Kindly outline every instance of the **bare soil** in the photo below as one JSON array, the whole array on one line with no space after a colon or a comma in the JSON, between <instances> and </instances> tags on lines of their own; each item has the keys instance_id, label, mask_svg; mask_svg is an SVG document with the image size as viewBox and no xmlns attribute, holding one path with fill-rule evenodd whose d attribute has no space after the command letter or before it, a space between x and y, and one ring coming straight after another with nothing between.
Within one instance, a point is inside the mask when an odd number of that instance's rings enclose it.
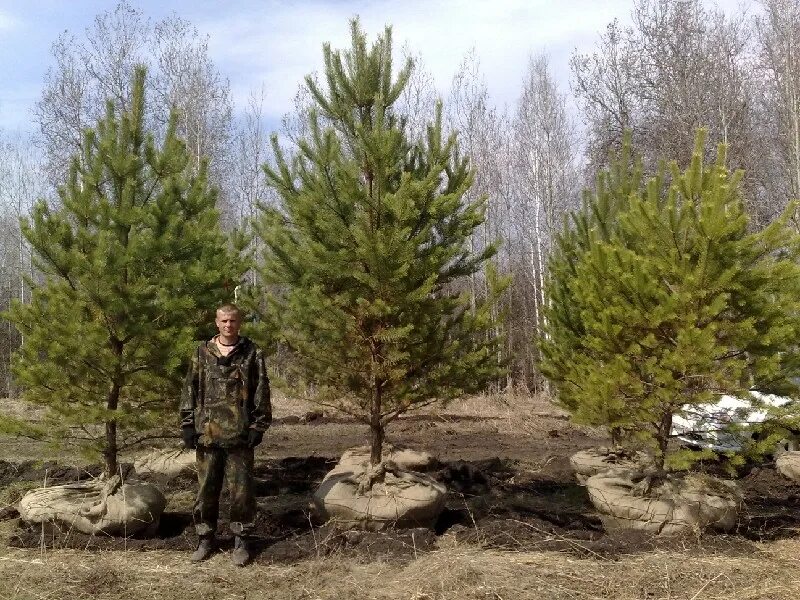
<instances>
[{"instance_id":1,"label":"bare soil","mask_svg":"<svg viewBox=\"0 0 800 600\"><path fill-rule=\"evenodd\" d=\"M427 450L439 459L429 473L449 487L447 507L433 531L421 529L377 533L344 531L316 522L308 507L312 492L345 449L365 442L367 429L349 418L325 416L309 419L296 415L279 416L257 454L255 473L259 511L257 520L256 563L290 565L299 561L334 556L360 561L386 560L403 563L420 558L421 554L453 546L517 552L556 551L577 558L614 559L646 552L679 551L696 558L711 552L731 557L754 555L763 541L797 538L800 531L800 487L779 476L770 465L754 468L740 479L746 501L735 533L727 535L707 534L677 538L661 538L635 533L606 535L583 487L576 484L567 459L577 450L608 443L601 432L571 425L557 409L541 403L527 406L526 419L518 419L515 405L492 411L478 405L456 407L439 414L412 414L399 419L390 429L391 443ZM6 521L8 547L35 549L72 549L86 551L190 551L197 542L192 526L191 505L198 483L186 475L162 484L170 501L157 536L150 539L95 537L20 523L13 505L19 493L34 485L67 483L99 474L99 465L77 467L54 462L22 461L0 460L0 497L7 497L6 506L0 506L0 521ZM227 551L233 543L223 521L221 525L221 552ZM124 465L123 476L135 476L131 465Z\"/></svg>"}]
</instances>

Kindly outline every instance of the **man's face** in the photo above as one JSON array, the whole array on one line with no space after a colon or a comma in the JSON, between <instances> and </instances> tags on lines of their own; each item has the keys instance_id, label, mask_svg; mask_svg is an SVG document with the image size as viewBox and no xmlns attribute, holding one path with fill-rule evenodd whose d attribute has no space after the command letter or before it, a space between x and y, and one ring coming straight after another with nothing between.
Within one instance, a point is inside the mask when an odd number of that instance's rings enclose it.
<instances>
[{"instance_id":1,"label":"man's face","mask_svg":"<svg viewBox=\"0 0 800 600\"><path fill-rule=\"evenodd\" d=\"M225 312L217 311L215 323L221 335L228 338L234 338L238 336L241 326L240 315L236 312Z\"/></svg>"}]
</instances>

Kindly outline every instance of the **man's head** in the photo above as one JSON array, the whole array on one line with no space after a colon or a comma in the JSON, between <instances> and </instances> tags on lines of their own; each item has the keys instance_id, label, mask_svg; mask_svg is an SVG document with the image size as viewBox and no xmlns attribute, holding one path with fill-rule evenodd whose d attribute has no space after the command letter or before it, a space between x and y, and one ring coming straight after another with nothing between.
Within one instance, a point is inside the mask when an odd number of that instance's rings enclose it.
<instances>
[{"instance_id":1,"label":"man's head","mask_svg":"<svg viewBox=\"0 0 800 600\"><path fill-rule=\"evenodd\" d=\"M241 310L234 304L227 303L216 309L216 316L215 323L221 336L229 339L238 337L239 331L241 327Z\"/></svg>"}]
</instances>

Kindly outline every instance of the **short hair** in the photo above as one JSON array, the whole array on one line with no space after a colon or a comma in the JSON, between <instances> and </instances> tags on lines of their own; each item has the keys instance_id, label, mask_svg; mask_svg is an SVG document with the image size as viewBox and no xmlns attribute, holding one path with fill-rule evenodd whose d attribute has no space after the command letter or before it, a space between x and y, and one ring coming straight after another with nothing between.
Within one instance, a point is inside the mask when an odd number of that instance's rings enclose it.
<instances>
[{"instance_id":1,"label":"short hair","mask_svg":"<svg viewBox=\"0 0 800 600\"><path fill-rule=\"evenodd\" d=\"M240 308L236 304L230 303L224 303L217 308L215 312L220 312L230 314L236 313L237 315L241 316L242 312Z\"/></svg>"}]
</instances>

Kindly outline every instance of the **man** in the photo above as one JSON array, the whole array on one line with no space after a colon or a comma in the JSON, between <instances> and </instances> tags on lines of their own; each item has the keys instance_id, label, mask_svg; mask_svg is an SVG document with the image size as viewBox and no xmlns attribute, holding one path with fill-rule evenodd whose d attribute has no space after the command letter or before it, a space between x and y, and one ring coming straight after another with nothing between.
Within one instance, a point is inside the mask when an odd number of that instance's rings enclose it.
<instances>
[{"instance_id":1,"label":"man","mask_svg":"<svg viewBox=\"0 0 800 600\"><path fill-rule=\"evenodd\" d=\"M184 443L187 448L196 448L199 489L193 513L200 544L190 559L194 562L205 560L214 552L216 526L219 513L219 501L223 480L226 474L231 498L230 527L235 536L235 546L230 560L237 566L244 566L251 558L248 540L253 532L256 509L252 472L255 448L262 440L264 432L271 423L270 390L262 351L248 338L240 336L241 316L239 308L233 304L225 304L217 309L215 322L220 334L199 346L193 355L182 393L180 409Z\"/></svg>"}]
</instances>

